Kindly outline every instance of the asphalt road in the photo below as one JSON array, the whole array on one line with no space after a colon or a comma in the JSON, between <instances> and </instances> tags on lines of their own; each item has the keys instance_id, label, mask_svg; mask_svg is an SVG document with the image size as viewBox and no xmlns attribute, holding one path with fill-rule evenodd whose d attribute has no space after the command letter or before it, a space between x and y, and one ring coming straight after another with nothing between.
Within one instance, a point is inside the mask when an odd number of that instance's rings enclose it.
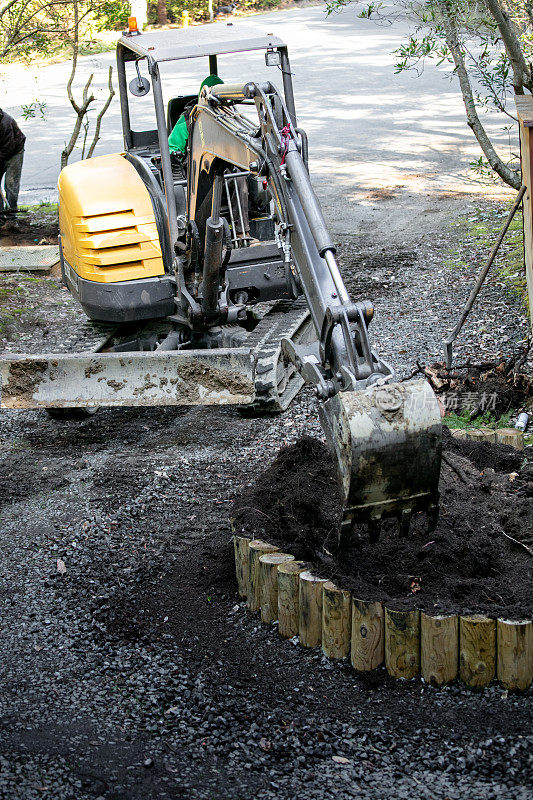
<instances>
[{"instance_id":1,"label":"asphalt road","mask_svg":"<svg viewBox=\"0 0 533 800\"><path fill-rule=\"evenodd\" d=\"M397 222L400 229L414 212L409 210L414 194L434 196L452 192L488 193L473 181L467 165L480 151L467 125L459 90L444 66L426 65L423 74L394 74L394 51L405 39L408 23L400 20L392 26L358 18L354 6L327 18L323 5L281 11L233 20L235 28L276 33L287 42L290 50L299 122L309 133L313 179L335 231L352 231L362 222L372 225L380 190L405 195L404 214ZM6 65L0 80L1 106L18 119L28 139L22 182L22 201L27 202L54 197L62 147L69 136L75 119L65 93L70 67L69 62L45 66ZM273 67L267 70L260 54L221 58L220 71L225 80L267 77L281 85ZM195 91L206 70L201 60L184 62L166 70L167 98L184 90ZM94 73L93 85L101 101L105 94L108 67L114 64L114 52L82 58L76 84L78 96L87 77ZM118 93L102 124L102 137L95 154L118 152L122 146ZM46 119L22 120L20 106L38 100L46 102ZM152 110L150 95L139 102L141 117L149 121ZM507 137L494 125L489 128L503 147Z\"/></svg>"}]
</instances>

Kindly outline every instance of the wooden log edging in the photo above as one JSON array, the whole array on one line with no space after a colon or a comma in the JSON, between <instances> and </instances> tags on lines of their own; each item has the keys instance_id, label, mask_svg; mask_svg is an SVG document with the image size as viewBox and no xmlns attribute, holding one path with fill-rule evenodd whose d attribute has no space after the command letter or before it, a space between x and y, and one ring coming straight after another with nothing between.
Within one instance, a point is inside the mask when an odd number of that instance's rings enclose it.
<instances>
[{"instance_id":1,"label":"wooden log edging","mask_svg":"<svg viewBox=\"0 0 533 800\"><path fill-rule=\"evenodd\" d=\"M459 439L468 439L474 441L497 443L509 445L518 450L524 450L525 445L523 432L514 428L506 428L492 429L485 427L479 428L450 429L452 436Z\"/></svg>"},{"instance_id":2,"label":"wooden log edging","mask_svg":"<svg viewBox=\"0 0 533 800\"><path fill-rule=\"evenodd\" d=\"M420 611L417 609L405 611L399 611L391 609L385 606L385 665L389 674L393 677L409 679L417 676L420 671Z\"/></svg>"},{"instance_id":3,"label":"wooden log edging","mask_svg":"<svg viewBox=\"0 0 533 800\"><path fill-rule=\"evenodd\" d=\"M431 615L421 612L421 675L426 683L439 686L454 680L458 673L459 631L459 619L457 615Z\"/></svg>"},{"instance_id":4,"label":"wooden log edging","mask_svg":"<svg viewBox=\"0 0 533 800\"><path fill-rule=\"evenodd\" d=\"M299 561L293 561L282 564L278 567L278 631L281 636L288 639L298 636L299 626L299 577L300 573L307 570L310 566L307 562Z\"/></svg>"},{"instance_id":5,"label":"wooden log edging","mask_svg":"<svg viewBox=\"0 0 533 800\"><path fill-rule=\"evenodd\" d=\"M303 647L312 648L322 644L322 610L323 586L327 579L318 577L307 570L299 574L299 635L300 643Z\"/></svg>"},{"instance_id":6,"label":"wooden log edging","mask_svg":"<svg viewBox=\"0 0 533 800\"><path fill-rule=\"evenodd\" d=\"M326 581L322 588L322 648L324 655L332 659L342 659L349 656L351 645L351 593L346 590L340 589L330 581Z\"/></svg>"},{"instance_id":7,"label":"wooden log edging","mask_svg":"<svg viewBox=\"0 0 533 800\"><path fill-rule=\"evenodd\" d=\"M280 550L275 546L271 545L261 540L251 540L248 545L248 580L247 603L249 610L253 612L260 610L259 557L259 556Z\"/></svg>"},{"instance_id":8,"label":"wooden log edging","mask_svg":"<svg viewBox=\"0 0 533 800\"><path fill-rule=\"evenodd\" d=\"M382 602L366 602L352 597L351 663L356 671L370 671L381 665L384 660L384 611Z\"/></svg>"},{"instance_id":9,"label":"wooden log edging","mask_svg":"<svg viewBox=\"0 0 533 800\"><path fill-rule=\"evenodd\" d=\"M496 666L496 621L482 615L460 616L459 668L461 680L466 684L472 687L487 686L495 676Z\"/></svg>"},{"instance_id":10,"label":"wooden log edging","mask_svg":"<svg viewBox=\"0 0 533 800\"><path fill-rule=\"evenodd\" d=\"M293 562L294 556L276 551L259 557L259 588L261 621L266 624L278 619L278 567L283 564Z\"/></svg>"},{"instance_id":11,"label":"wooden log edging","mask_svg":"<svg viewBox=\"0 0 533 800\"><path fill-rule=\"evenodd\" d=\"M266 542L235 534L233 538L236 574L239 595L244 598L250 611L261 611L261 620L268 625L278 619L280 636L290 639L298 635L301 646L309 648L322 646L323 654L332 659L350 658L355 671L363 672L375 669L384 663L391 677L410 679L420 676L428 684L440 686L458 678L469 687L476 689L486 686L496 678L507 690L524 691L533 683L533 620L493 619L480 614L455 615L424 612L417 609L397 610L381 602L357 598L325 578L318 577L309 570L309 563L294 560L293 556Z\"/></svg>"}]
</instances>

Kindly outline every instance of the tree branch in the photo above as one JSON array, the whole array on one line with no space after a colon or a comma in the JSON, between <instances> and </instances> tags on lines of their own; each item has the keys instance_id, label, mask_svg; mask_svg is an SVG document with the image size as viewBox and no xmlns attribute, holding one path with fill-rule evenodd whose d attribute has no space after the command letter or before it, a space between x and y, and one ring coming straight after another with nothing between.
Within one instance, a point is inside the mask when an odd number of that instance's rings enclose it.
<instances>
[{"instance_id":1,"label":"tree branch","mask_svg":"<svg viewBox=\"0 0 533 800\"><path fill-rule=\"evenodd\" d=\"M109 70L109 78L108 82L109 94L105 104L99 113L96 120L94 137L87 154L87 158L91 158L97 143L100 138L101 121L109 106L115 94L112 82L112 68L110 65Z\"/></svg>"},{"instance_id":2,"label":"tree branch","mask_svg":"<svg viewBox=\"0 0 533 800\"><path fill-rule=\"evenodd\" d=\"M76 70L79 46L79 35L78 10L78 6L77 2L74 2L74 31L73 50L72 67L68 82L67 83L67 93L69 100L75 111L79 114L79 108L74 100L72 92L72 85Z\"/></svg>"},{"instance_id":3,"label":"tree branch","mask_svg":"<svg viewBox=\"0 0 533 800\"><path fill-rule=\"evenodd\" d=\"M443 9L442 20L445 31L446 42L452 56L455 66L455 70L458 77L467 117L467 121L475 136L492 169L501 177L504 182L518 190L521 185L521 179L518 172L508 167L497 154L479 118L475 104L471 85L458 37L457 25L452 11L447 3L442 3L441 8Z\"/></svg>"},{"instance_id":4,"label":"tree branch","mask_svg":"<svg viewBox=\"0 0 533 800\"><path fill-rule=\"evenodd\" d=\"M508 14L502 7L498 0L485 0L486 5L490 13L495 21L499 31L513 70L513 83L515 94L524 95L524 86L532 92L533 81L525 59L523 54L521 45L515 30L513 23Z\"/></svg>"}]
</instances>

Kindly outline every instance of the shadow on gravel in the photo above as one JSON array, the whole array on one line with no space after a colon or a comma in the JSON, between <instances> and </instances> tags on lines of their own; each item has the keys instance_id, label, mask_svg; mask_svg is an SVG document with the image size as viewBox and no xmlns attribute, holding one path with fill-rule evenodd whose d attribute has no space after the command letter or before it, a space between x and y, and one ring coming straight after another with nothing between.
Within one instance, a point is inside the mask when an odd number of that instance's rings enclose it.
<instances>
[{"instance_id":1,"label":"shadow on gravel","mask_svg":"<svg viewBox=\"0 0 533 800\"><path fill-rule=\"evenodd\" d=\"M338 248L338 258L347 289L351 296L358 299L367 298L375 301L397 295L399 290L405 282L405 276L416 263L418 259L417 253L412 250L399 248L387 250L360 240L358 237L343 237Z\"/></svg>"}]
</instances>

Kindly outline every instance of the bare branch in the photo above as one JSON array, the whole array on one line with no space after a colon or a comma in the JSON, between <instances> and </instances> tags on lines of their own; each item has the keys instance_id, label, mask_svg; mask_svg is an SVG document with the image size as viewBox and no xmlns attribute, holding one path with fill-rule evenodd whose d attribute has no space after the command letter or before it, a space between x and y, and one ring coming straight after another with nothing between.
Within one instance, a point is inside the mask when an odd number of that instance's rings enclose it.
<instances>
[{"instance_id":1,"label":"bare branch","mask_svg":"<svg viewBox=\"0 0 533 800\"><path fill-rule=\"evenodd\" d=\"M76 71L79 46L79 32L78 9L78 3L74 1L74 31L73 50L72 67L68 82L67 83L67 93L70 103L78 115L79 113L79 107L74 100L72 92L72 85Z\"/></svg>"},{"instance_id":2,"label":"bare branch","mask_svg":"<svg viewBox=\"0 0 533 800\"><path fill-rule=\"evenodd\" d=\"M95 99L94 94L88 94L95 74L89 76L82 91L82 99L80 104L76 101L73 94L72 87L78 64L79 46L79 25L80 19L79 15L78 0L74 0L74 33L72 43L73 53L71 70L67 86L67 94L70 102L76 113L76 119L73 131L61 154L61 169L66 166L79 138L83 125L84 131L82 153L82 160L85 156L89 127L88 109ZM95 129L93 139L87 153L87 158L91 157L100 138L101 122L115 94L112 81L113 69L109 67L108 87L109 93L105 103L96 118Z\"/></svg>"},{"instance_id":3,"label":"bare branch","mask_svg":"<svg viewBox=\"0 0 533 800\"><path fill-rule=\"evenodd\" d=\"M496 23L512 67L513 73L513 83L515 94L524 94L524 86L532 92L533 81L522 51L521 45L512 22L507 12L503 9L498 0L484 0L489 11Z\"/></svg>"},{"instance_id":4,"label":"bare branch","mask_svg":"<svg viewBox=\"0 0 533 800\"><path fill-rule=\"evenodd\" d=\"M99 113L96 120L94 137L87 154L87 158L91 158L94 152L96 145L100 138L101 121L109 106L115 94L112 82L112 68L110 65L109 70L109 77L108 84L109 94L106 102Z\"/></svg>"}]
</instances>

